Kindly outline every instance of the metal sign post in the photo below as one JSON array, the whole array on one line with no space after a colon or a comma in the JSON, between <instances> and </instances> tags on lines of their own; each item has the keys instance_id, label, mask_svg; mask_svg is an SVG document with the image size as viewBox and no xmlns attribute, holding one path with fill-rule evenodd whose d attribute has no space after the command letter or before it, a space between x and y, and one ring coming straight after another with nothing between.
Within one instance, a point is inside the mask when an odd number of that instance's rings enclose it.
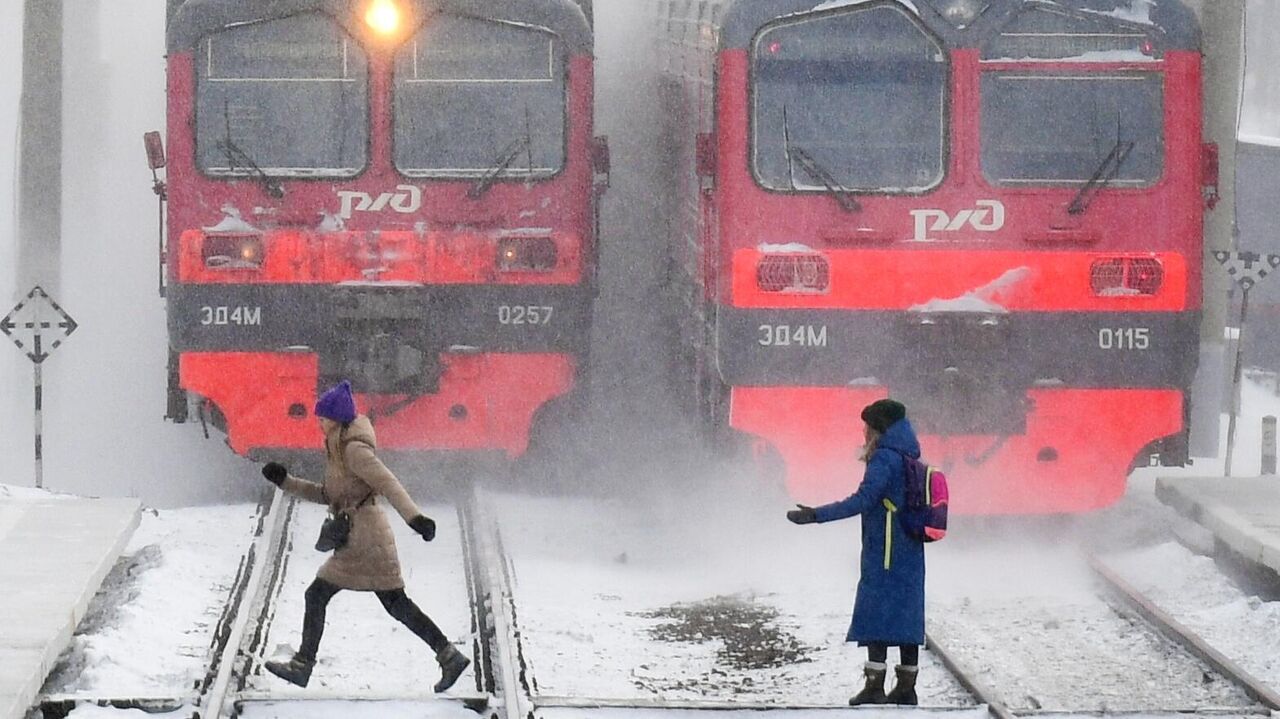
<instances>
[{"instance_id":1,"label":"metal sign post","mask_svg":"<svg viewBox=\"0 0 1280 719\"><path fill-rule=\"evenodd\" d=\"M34 364L34 419L35 431L34 440L35 480L37 488L43 488L42 409L42 364L77 327L76 323L41 287L36 286L0 322L0 331L7 335Z\"/></svg>"},{"instance_id":2,"label":"metal sign post","mask_svg":"<svg viewBox=\"0 0 1280 719\"><path fill-rule=\"evenodd\" d=\"M1262 421L1262 460L1261 475L1275 475L1277 471L1277 416L1265 416Z\"/></svg>"},{"instance_id":3,"label":"metal sign post","mask_svg":"<svg viewBox=\"0 0 1280 719\"><path fill-rule=\"evenodd\" d=\"M1280 255L1263 255L1252 252L1233 252L1217 251L1212 254L1216 261L1222 266L1229 276L1242 290L1241 312L1237 338L1232 390L1232 404L1229 418L1226 457L1225 476L1231 477L1237 417L1240 409L1244 330L1247 315L1249 291L1270 274L1280 270Z\"/></svg>"}]
</instances>

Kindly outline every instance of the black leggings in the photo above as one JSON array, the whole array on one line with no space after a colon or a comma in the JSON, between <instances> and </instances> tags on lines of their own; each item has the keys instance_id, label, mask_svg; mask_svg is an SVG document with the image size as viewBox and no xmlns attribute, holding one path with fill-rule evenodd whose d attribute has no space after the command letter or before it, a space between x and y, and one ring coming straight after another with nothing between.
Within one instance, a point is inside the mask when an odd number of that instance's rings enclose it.
<instances>
[{"instance_id":1,"label":"black leggings","mask_svg":"<svg viewBox=\"0 0 1280 719\"><path fill-rule=\"evenodd\" d=\"M375 592L385 610L393 617L402 623L438 653L450 644L438 627L406 594L403 588ZM305 611L301 647L298 652L299 657L308 661L314 661L323 634L327 604L342 588L317 577L305 592Z\"/></svg>"},{"instance_id":2,"label":"black leggings","mask_svg":"<svg viewBox=\"0 0 1280 719\"><path fill-rule=\"evenodd\" d=\"M898 645L900 664L906 666L918 666L919 652L919 646L915 645ZM888 644L867 644L868 658L870 662L884 663L887 661L888 653Z\"/></svg>"}]
</instances>

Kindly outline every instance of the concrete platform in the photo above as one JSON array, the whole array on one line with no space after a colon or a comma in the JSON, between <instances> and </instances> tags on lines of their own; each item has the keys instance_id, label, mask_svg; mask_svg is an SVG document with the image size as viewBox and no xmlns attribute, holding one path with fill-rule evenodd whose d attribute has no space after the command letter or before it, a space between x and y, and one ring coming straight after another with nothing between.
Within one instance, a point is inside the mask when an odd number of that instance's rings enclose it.
<instances>
[{"instance_id":1,"label":"concrete platform","mask_svg":"<svg viewBox=\"0 0 1280 719\"><path fill-rule=\"evenodd\" d=\"M90 602L128 542L140 519L140 503L136 500L105 499L0 497L0 719L21 719L37 697L40 688L86 612Z\"/></svg>"},{"instance_id":2,"label":"concrete platform","mask_svg":"<svg viewBox=\"0 0 1280 719\"><path fill-rule=\"evenodd\" d=\"M1164 503L1212 532L1215 538L1247 562L1280 576L1280 476L1267 476L1250 478L1161 478L1156 482L1155 494Z\"/></svg>"}]
</instances>

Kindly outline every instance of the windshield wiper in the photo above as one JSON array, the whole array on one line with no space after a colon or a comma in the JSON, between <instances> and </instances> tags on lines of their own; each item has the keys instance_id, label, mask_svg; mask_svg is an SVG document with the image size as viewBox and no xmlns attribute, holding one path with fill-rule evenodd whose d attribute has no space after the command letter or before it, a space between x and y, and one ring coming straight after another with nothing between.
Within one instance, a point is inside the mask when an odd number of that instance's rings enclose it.
<instances>
[{"instance_id":1,"label":"windshield wiper","mask_svg":"<svg viewBox=\"0 0 1280 719\"><path fill-rule=\"evenodd\" d=\"M284 198L285 192L278 180L268 174L254 161L250 155L227 138L218 142L218 146L223 152L231 166L230 169L249 169L263 186L268 195L276 199Z\"/></svg>"},{"instance_id":2,"label":"windshield wiper","mask_svg":"<svg viewBox=\"0 0 1280 719\"><path fill-rule=\"evenodd\" d=\"M849 213L861 211L862 207L850 189L842 185L831 172L803 148L791 142L787 107L783 106L783 117L784 149L788 165L788 178L792 189L796 190L794 165L798 162L803 171L821 183L836 201L842 210Z\"/></svg>"},{"instance_id":3,"label":"windshield wiper","mask_svg":"<svg viewBox=\"0 0 1280 719\"><path fill-rule=\"evenodd\" d=\"M531 177L533 173L533 166L531 128L531 112L526 104L525 109L525 126L523 136L509 143L499 154L493 165L477 181L470 189L467 194L468 198L474 200L481 198L495 183L498 177L512 165L522 152L526 155L527 163L527 170L526 177Z\"/></svg>"},{"instance_id":4,"label":"windshield wiper","mask_svg":"<svg viewBox=\"0 0 1280 719\"><path fill-rule=\"evenodd\" d=\"M499 154L498 158L482 177L480 177L467 193L468 198L474 200L483 196L495 183L498 177L512 165L521 153L531 153L531 143L528 136L517 139L508 144Z\"/></svg>"},{"instance_id":5,"label":"windshield wiper","mask_svg":"<svg viewBox=\"0 0 1280 719\"><path fill-rule=\"evenodd\" d=\"M230 170L243 169L249 169L263 186L268 195L276 199L284 198L285 192L278 180L265 172L253 159L250 155L231 140L229 113L228 106L224 102L224 112L225 134L224 139L217 142L217 147L222 151L228 162Z\"/></svg>"},{"instance_id":6,"label":"windshield wiper","mask_svg":"<svg viewBox=\"0 0 1280 719\"><path fill-rule=\"evenodd\" d=\"M1068 213L1072 215L1082 214L1087 210L1099 191L1106 188L1115 178L1135 145L1134 141L1126 141L1118 138L1115 144L1107 155L1098 166L1088 181L1081 188L1068 206Z\"/></svg>"}]
</instances>

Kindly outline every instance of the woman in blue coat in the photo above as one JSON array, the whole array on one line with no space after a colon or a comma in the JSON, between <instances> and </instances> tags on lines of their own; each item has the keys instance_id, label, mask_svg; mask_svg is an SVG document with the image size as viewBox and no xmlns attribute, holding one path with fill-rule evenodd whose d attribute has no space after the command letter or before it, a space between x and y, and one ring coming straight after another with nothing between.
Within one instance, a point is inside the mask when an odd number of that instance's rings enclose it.
<instances>
[{"instance_id":1,"label":"woman in blue coat","mask_svg":"<svg viewBox=\"0 0 1280 719\"><path fill-rule=\"evenodd\" d=\"M917 705L915 686L918 670L919 645L924 644L924 589L925 567L923 543L907 536L894 513L905 504L905 457L920 458L919 444L901 403L884 398L865 407L860 416L866 425L866 445L862 458L867 464L863 480L855 493L841 501L814 508L800 505L786 515L795 524L823 523L862 515L861 571L851 626L846 639L868 648L864 688L849 701L852 705L882 703ZM888 646L899 647L900 664L895 670L897 683L887 696L884 691Z\"/></svg>"}]
</instances>

